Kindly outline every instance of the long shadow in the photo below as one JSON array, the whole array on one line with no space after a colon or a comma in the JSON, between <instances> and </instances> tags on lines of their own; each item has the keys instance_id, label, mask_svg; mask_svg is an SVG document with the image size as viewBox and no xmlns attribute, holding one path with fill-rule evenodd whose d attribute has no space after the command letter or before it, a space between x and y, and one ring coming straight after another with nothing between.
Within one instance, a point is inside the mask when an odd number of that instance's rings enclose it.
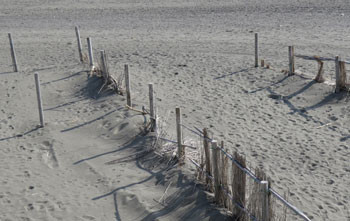
<instances>
[{"instance_id":1,"label":"long shadow","mask_svg":"<svg viewBox=\"0 0 350 221\"><path fill-rule=\"evenodd\" d=\"M55 109L63 107L77 103L81 101L83 101L87 99L85 98L81 98L83 99L79 99L77 100L68 102L63 104L57 105L57 106L45 109L44 110L44 111L48 111L55 110Z\"/></svg>"},{"instance_id":2,"label":"long shadow","mask_svg":"<svg viewBox=\"0 0 350 221\"><path fill-rule=\"evenodd\" d=\"M213 78L215 79L213 80L216 80L231 76L239 73L246 72L252 69L253 68L244 68L246 69L242 69L238 71L232 72L228 74Z\"/></svg>"},{"instance_id":3,"label":"long shadow","mask_svg":"<svg viewBox=\"0 0 350 221\"><path fill-rule=\"evenodd\" d=\"M38 126L30 130L23 133L18 134L13 136L4 138L0 138L0 141L3 141L15 138L19 138L27 135L41 128L42 127Z\"/></svg>"},{"instance_id":4,"label":"long shadow","mask_svg":"<svg viewBox=\"0 0 350 221\"><path fill-rule=\"evenodd\" d=\"M115 192L113 196L114 203L115 209L115 213L116 219L117 221L121 221L121 219L118 208L117 197L117 193Z\"/></svg>"},{"instance_id":5,"label":"long shadow","mask_svg":"<svg viewBox=\"0 0 350 221\"><path fill-rule=\"evenodd\" d=\"M9 71L7 72L1 72L0 75L10 74L13 73L17 73L15 72Z\"/></svg>"},{"instance_id":6,"label":"long shadow","mask_svg":"<svg viewBox=\"0 0 350 221\"><path fill-rule=\"evenodd\" d=\"M201 209L202 207L207 205L208 201L202 199L206 199L206 195L200 190L195 188L195 183L187 178L180 170L176 169L166 173L169 177L177 176L176 185L179 189L178 191L168 197L167 198L167 205L163 205L164 207L158 211L150 213L146 217L135 220L155 220L168 214L179 208L185 207L187 205L192 204L195 200L195 208L189 210L183 214L181 220L194 220L191 218L196 217L193 213ZM113 195L115 211L115 216L117 221L121 221L122 219L119 212L117 198L118 191L142 184L156 178L156 185L160 184L165 185L165 171L169 171L169 169L173 168L176 162L172 160L172 163L164 163L169 161L153 153L153 151L146 152L146 154L142 157L135 160L137 168L146 172L150 175L149 176L139 181L127 184L114 189L102 195L92 198L92 200L98 200ZM128 145L118 150L119 151L130 147L139 152L145 149L145 146L149 146L149 140L155 138L151 136L139 137L134 140ZM211 220L224 220L226 216L223 215L218 212L214 212L212 210L205 213L206 217L210 217ZM153 171L155 167L158 171ZM124 161L120 159L119 163Z\"/></svg>"},{"instance_id":7,"label":"long shadow","mask_svg":"<svg viewBox=\"0 0 350 221\"><path fill-rule=\"evenodd\" d=\"M64 80L80 75L82 73L87 72L85 71L81 71L76 73L75 73L66 77L65 77L51 81L47 82L41 83L41 85L45 85L57 82Z\"/></svg>"},{"instance_id":8,"label":"long shadow","mask_svg":"<svg viewBox=\"0 0 350 221\"><path fill-rule=\"evenodd\" d=\"M286 96L285 98L290 99L302 93L308 89L317 82L313 80L311 81L299 90L291 94Z\"/></svg>"},{"instance_id":9,"label":"long shadow","mask_svg":"<svg viewBox=\"0 0 350 221\"><path fill-rule=\"evenodd\" d=\"M107 116L115 112L117 110L112 110L114 111L111 111L97 118L84 123L70 128L59 131L62 132L67 132L72 130L77 129L81 127L85 126L97 121L102 119Z\"/></svg>"},{"instance_id":10,"label":"long shadow","mask_svg":"<svg viewBox=\"0 0 350 221\"><path fill-rule=\"evenodd\" d=\"M327 96L322 100L320 102L305 108L307 110L313 110L319 108L336 100L339 101L347 97L347 93L345 92L341 93L332 93Z\"/></svg>"},{"instance_id":11,"label":"long shadow","mask_svg":"<svg viewBox=\"0 0 350 221\"><path fill-rule=\"evenodd\" d=\"M281 79L276 82L273 83L265 87L261 88L259 88L248 93L256 93L258 92L266 89L281 83L290 77L287 75L285 76Z\"/></svg>"},{"instance_id":12,"label":"long shadow","mask_svg":"<svg viewBox=\"0 0 350 221\"><path fill-rule=\"evenodd\" d=\"M286 97L282 97L282 100L291 110L292 111L287 114L292 114L296 113L303 117L307 120L312 120L316 123L323 123L317 120L313 119L313 117L306 114L306 109L304 108L300 109L294 106ZM267 88L267 90L270 94L277 95L279 95L270 89L272 88Z\"/></svg>"},{"instance_id":13,"label":"long shadow","mask_svg":"<svg viewBox=\"0 0 350 221\"><path fill-rule=\"evenodd\" d=\"M119 152L124 150L136 146L134 145L139 145L140 140L136 138L137 139L133 138L132 137L131 141L127 141L122 147L115 150L110 151L102 153L89 157L82 159L73 163L73 165L76 165L82 163L82 162L94 159L100 157L110 154Z\"/></svg>"}]
</instances>

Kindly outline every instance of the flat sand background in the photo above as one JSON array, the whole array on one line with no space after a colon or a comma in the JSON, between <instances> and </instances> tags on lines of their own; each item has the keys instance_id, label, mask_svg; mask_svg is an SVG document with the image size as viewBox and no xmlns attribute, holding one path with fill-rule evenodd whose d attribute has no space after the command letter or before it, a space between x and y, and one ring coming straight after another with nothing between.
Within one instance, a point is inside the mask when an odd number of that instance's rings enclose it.
<instances>
[{"instance_id":1,"label":"flat sand background","mask_svg":"<svg viewBox=\"0 0 350 221\"><path fill-rule=\"evenodd\" d=\"M201 128L208 127L216 139L225 141L226 147L244 154L252 167L261 167L272 178L274 188L281 193L290 189L289 201L302 210L313 220L350 221L350 127L350 99L346 94L334 95L332 86L313 83L312 79L296 76L288 77L280 71L288 68L288 45L294 45L297 54L333 57L337 55L350 60L350 5L348 1L310 0L222 1L182 1L157 0L151 1L66 0L54 1L32 0L1 0L0 5L0 86L0 220L225 220L224 214L212 205L204 192L194 188L194 177L182 174L179 170L168 170L157 156L151 155L138 159L137 154L143 155L150 145L147 138L133 139L146 119L124 108L125 99L120 96L104 94L98 96L99 82L95 79L87 79L86 66L79 64L74 27L79 25L86 53L86 37L92 37L96 57L102 48L107 51L111 72L117 76L122 73L124 64L130 65L134 102L138 108L147 104L148 82L154 82L158 113L167 124L170 138L174 138L174 109L181 106L184 124ZM45 117L47 124L44 129L35 129L38 117L33 72L40 72ZM260 56L275 69L254 68L254 32L260 32ZM7 36L8 31L12 33L16 49L20 72L13 74ZM316 62L296 59L296 70L312 77L316 74ZM334 62L326 62L325 77L334 82ZM154 201L161 198L169 184L167 207ZM186 139L193 138L188 132Z\"/></svg>"}]
</instances>

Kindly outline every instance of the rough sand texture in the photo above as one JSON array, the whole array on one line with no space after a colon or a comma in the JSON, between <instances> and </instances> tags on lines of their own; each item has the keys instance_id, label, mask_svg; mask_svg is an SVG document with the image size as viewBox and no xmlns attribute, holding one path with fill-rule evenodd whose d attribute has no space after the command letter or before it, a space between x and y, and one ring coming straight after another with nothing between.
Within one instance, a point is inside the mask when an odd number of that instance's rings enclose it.
<instances>
[{"instance_id":1,"label":"rough sand texture","mask_svg":"<svg viewBox=\"0 0 350 221\"><path fill-rule=\"evenodd\" d=\"M158 114L167 120L170 138L174 136L174 106L182 107L184 124L209 128L217 139L225 141L227 147L244 154L252 167L262 167L273 180L273 185L281 193L289 187L291 194L290 201L305 212L314 220L335 220L344 221L350 219L350 171L349 158L350 136L350 102L346 94L333 95L334 87L314 83L309 79L296 76L287 77L279 70L288 68L288 45L294 45L297 54L348 58L350 29L350 4L346 1L303 1L291 2L286 0L250 1L97 1L17 1L3 0L0 9L0 28L4 34L0 43L0 85L0 135L1 155L0 218L6 220L95 220L154 220L154 213L161 220L220 218L216 209L211 213L205 209L209 204L195 204L206 198L199 190L196 201L180 201L175 208L164 208L152 200L161 197L170 181L161 181L161 188L155 184L163 178L157 177L162 166L152 169L144 162L120 160L149 146L144 140L124 146L138 131L144 120L123 108L124 98L113 96L94 97L98 83L86 80L85 67L79 66L74 27L79 24L85 50L87 37L92 37L95 52L105 48L110 61L110 70L117 75L122 73L124 64L129 63L135 105L147 105L147 82L154 82ZM38 123L33 76L34 71L39 71L42 82L43 100L47 125L44 129L33 130ZM276 70L254 69L254 32L259 32L261 57ZM21 73L13 73L6 32L12 32ZM296 68L299 72L317 74L316 62L296 59ZM181 192L193 187L191 179L172 183L171 193ZM334 82L334 62L325 62L325 77ZM184 179L179 171L171 179L179 180ZM185 134L187 140L191 134Z\"/></svg>"}]
</instances>

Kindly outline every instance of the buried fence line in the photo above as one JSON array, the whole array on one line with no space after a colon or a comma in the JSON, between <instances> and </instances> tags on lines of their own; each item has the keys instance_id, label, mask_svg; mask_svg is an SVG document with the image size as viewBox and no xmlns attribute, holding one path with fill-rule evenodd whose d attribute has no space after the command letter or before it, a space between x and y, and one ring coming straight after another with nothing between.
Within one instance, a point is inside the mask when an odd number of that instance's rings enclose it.
<instances>
[{"instance_id":1,"label":"buried fence line","mask_svg":"<svg viewBox=\"0 0 350 221\"><path fill-rule=\"evenodd\" d=\"M205 136L198 132L185 125L180 123L177 120L178 145L179 150L184 151L185 145L182 144L182 130L178 129L181 125L182 126L193 133L203 138L203 144L205 152L206 163L206 167L205 174L209 175L213 174L215 198L216 202L220 203L219 194L220 196L220 188L217 188L221 185L220 182L220 175L219 170L218 155L219 157L218 151L221 151L238 169L242 171L252 179L254 180L254 182L260 185L260 191L266 192L270 193L283 203L286 206L293 211L299 216L305 220L310 221L310 220L303 212L283 198L283 197L270 187L268 181L258 178L251 170L244 166L234 157L230 154L222 147L218 146L216 141L208 137L207 129L203 130ZM262 200L262 220L268 220L274 214L269 214L269 204L267 196L263 195ZM214 165L210 166L210 154L208 142L212 144L211 148L213 152L213 164ZM176 115L178 116L180 113L180 108L176 108ZM184 158L183 152L178 153L178 157ZM201 170L204 171L202 164ZM208 184L209 179L205 182ZM234 191L233 187L231 191ZM207 162L209 158L209 163Z\"/></svg>"}]
</instances>

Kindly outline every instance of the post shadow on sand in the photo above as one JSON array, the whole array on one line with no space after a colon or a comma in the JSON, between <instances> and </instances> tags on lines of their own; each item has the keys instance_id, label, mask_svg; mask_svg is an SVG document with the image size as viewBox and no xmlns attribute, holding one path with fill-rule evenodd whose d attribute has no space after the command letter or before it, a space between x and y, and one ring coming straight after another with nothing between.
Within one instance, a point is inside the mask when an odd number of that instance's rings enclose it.
<instances>
[{"instance_id":1,"label":"post shadow on sand","mask_svg":"<svg viewBox=\"0 0 350 221\"><path fill-rule=\"evenodd\" d=\"M248 72L250 70L254 68L245 68L243 69L242 69L238 71L232 72L228 74L223 75L218 77L215 77L214 80L217 80L227 77L240 73L244 72Z\"/></svg>"},{"instance_id":2,"label":"post shadow on sand","mask_svg":"<svg viewBox=\"0 0 350 221\"><path fill-rule=\"evenodd\" d=\"M84 126L88 125L96 121L100 120L109 115L122 108L118 108L120 109L113 110L101 116L89 121L82 124L77 125L73 127L62 130L59 132L67 132L72 130L77 129Z\"/></svg>"},{"instance_id":3,"label":"post shadow on sand","mask_svg":"<svg viewBox=\"0 0 350 221\"><path fill-rule=\"evenodd\" d=\"M16 135L4 138L0 138L0 141L4 141L9 140L15 138L19 138L27 135L33 132L38 130L39 129L43 127L40 126L36 126L36 127L30 130L23 133L17 134Z\"/></svg>"},{"instance_id":4,"label":"post shadow on sand","mask_svg":"<svg viewBox=\"0 0 350 221\"><path fill-rule=\"evenodd\" d=\"M86 98L82 98L80 99L79 99L72 101L61 104L50 108L44 109L44 111L50 111L55 110L59 108L71 105L77 103L81 101L87 100Z\"/></svg>"},{"instance_id":5,"label":"post shadow on sand","mask_svg":"<svg viewBox=\"0 0 350 221\"><path fill-rule=\"evenodd\" d=\"M249 92L250 93L256 93L263 90L268 89L270 89L270 87L274 86L281 83L290 77L287 75L285 76L281 79L267 86L260 88L254 90Z\"/></svg>"},{"instance_id":6,"label":"post shadow on sand","mask_svg":"<svg viewBox=\"0 0 350 221\"><path fill-rule=\"evenodd\" d=\"M163 207L157 211L151 213L144 217L139 217L135 220L152 221L167 215L174 211L191 203L195 204L192 209L184 210L182 211L181 220L193 220L194 214L199 211L204 211L201 209L208 205L207 195L201 190L195 187L194 181L188 179L182 172L183 171L177 169L169 170L175 166L177 162L173 160L169 165L169 160L153 153L153 150L148 151L144 151L147 146L148 148L154 137L150 136L138 136L128 144L116 150L96 155L77 162L76 164L85 160L93 159L97 157L101 157L107 154L113 153L124 150L128 148L138 152L144 152L143 156L130 159L131 154L113 161L115 163L129 162L134 160L137 168L146 172L150 175L145 178L114 189L111 191L99 196L94 197L92 200L98 200L107 197L112 196L113 198L115 210L115 217L117 221L122 221L118 206L118 191L127 189L149 181L155 178L155 185L165 185L165 171L167 171L166 175L170 178L175 178L177 182L173 182L179 189L178 191L166 197L166 205L159 203ZM205 211L205 217L210 217L210 220L225 220L225 216L221 214L216 210L214 205L210 204L213 209Z\"/></svg>"},{"instance_id":7,"label":"post shadow on sand","mask_svg":"<svg viewBox=\"0 0 350 221\"><path fill-rule=\"evenodd\" d=\"M69 79L77 76L87 71L80 71L78 72L73 74L65 77L50 81L41 83L41 85L45 85L61 81Z\"/></svg>"}]
</instances>

